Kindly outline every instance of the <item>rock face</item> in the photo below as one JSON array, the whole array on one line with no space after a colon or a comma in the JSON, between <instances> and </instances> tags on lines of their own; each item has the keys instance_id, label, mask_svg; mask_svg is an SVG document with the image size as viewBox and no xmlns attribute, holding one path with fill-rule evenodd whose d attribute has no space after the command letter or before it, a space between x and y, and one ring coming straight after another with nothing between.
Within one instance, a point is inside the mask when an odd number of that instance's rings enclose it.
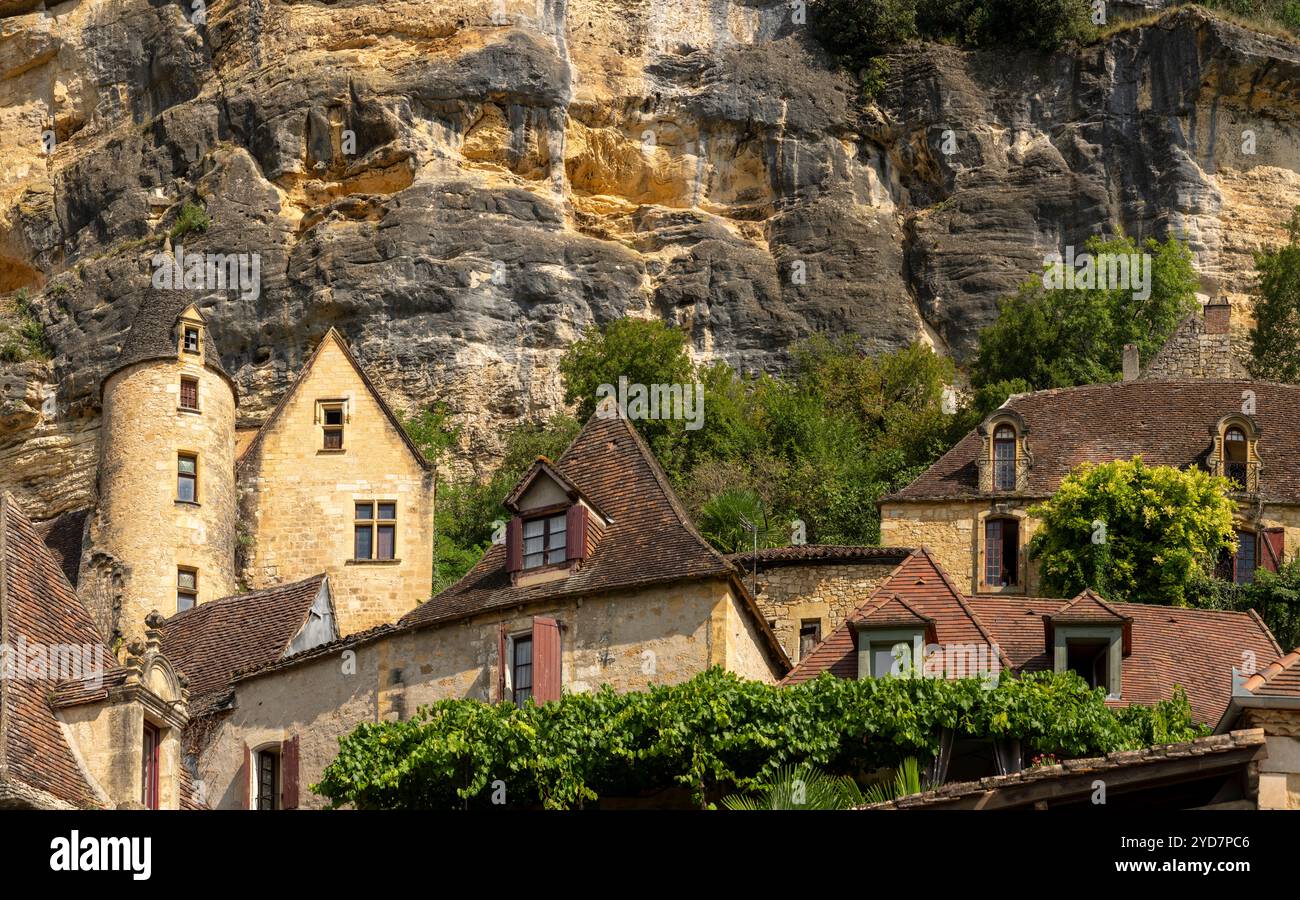
<instances>
[{"instance_id":1,"label":"rock face","mask_svg":"<svg viewBox=\"0 0 1300 900\"><path fill-rule=\"evenodd\" d=\"M872 105L833 67L785 0L339 0L215 0L206 6L151 0L0 3L0 292L28 286L54 352L51 365L0 366L0 488L13 489L39 518L84 504L92 494L101 382L151 281L153 259L186 203L202 204L212 226L176 237L186 252L259 254L258 291L193 290L240 392L244 420L264 419L317 339L337 325L399 408L442 398L467 424L461 466L483 468L500 448L501 425L552 411L563 402L557 359L586 327L626 315L664 318L688 328L697 354L752 370L781 368L791 343L817 330L858 334L869 351L884 351L919 339L962 358L999 297L1041 266L1044 254L1118 228L1141 237L1178 233L1191 243L1199 270L1239 296L1250 280L1250 251L1283 235L1281 224L1300 197L1300 49L1187 9L1081 49L1058 53L969 52L933 45L898 51L887 87Z\"/></svg>"}]
</instances>

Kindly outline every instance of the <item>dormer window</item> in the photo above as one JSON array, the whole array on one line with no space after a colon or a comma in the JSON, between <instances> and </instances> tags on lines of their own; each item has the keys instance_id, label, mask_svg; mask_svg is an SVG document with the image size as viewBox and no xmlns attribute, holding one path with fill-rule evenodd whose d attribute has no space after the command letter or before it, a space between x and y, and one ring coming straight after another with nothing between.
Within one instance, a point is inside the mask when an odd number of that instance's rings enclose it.
<instances>
[{"instance_id":1,"label":"dormer window","mask_svg":"<svg viewBox=\"0 0 1300 900\"><path fill-rule=\"evenodd\" d=\"M544 566L564 563L566 559L567 515L561 514L542 518L524 520L523 525L523 569L527 570Z\"/></svg>"},{"instance_id":2,"label":"dormer window","mask_svg":"<svg viewBox=\"0 0 1300 900\"><path fill-rule=\"evenodd\" d=\"M1231 490L1246 493L1258 492L1259 486L1259 465L1258 446L1259 430L1248 416L1233 414L1220 419L1210 430L1214 443L1208 462L1210 471L1223 477L1231 483Z\"/></svg>"},{"instance_id":3,"label":"dormer window","mask_svg":"<svg viewBox=\"0 0 1300 900\"><path fill-rule=\"evenodd\" d=\"M1003 491L1015 491L1017 484L1016 461L1016 432L1012 426L1004 423L996 427L992 441L994 490Z\"/></svg>"},{"instance_id":4,"label":"dormer window","mask_svg":"<svg viewBox=\"0 0 1300 900\"><path fill-rule=\"evenodd\" d=\"M1115 699L1120 697L1120 680L1122 660L1122 631L1118 628L1058 627L1054 670L1058 672L1073 671L1093 688L1102 688L1108 698Z\"/></svg>"},{"instance_id":5,"label":"dormer window","mask_svg":"<svg viewBox=\"0 0 1300 900\"><path fill-rule=\"evenodd\" d=\"M183 350L187 353L198 354L200 351L200 332L197 326L189 325L185 325L183 331Z\"/></svg>"}]
</instances>

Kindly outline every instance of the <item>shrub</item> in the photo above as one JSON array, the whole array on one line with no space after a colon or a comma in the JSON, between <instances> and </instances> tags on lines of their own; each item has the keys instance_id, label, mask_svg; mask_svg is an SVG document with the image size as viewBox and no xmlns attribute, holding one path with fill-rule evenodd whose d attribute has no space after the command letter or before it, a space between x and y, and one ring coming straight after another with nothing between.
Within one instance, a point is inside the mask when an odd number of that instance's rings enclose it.
<instances>
[{"instance_id":1,"label":"shrub","mask_svg":"<svg viewBox=\"0 0 1300 900\"><path fill-rule=\"evenodd\" d=\"M182 209L169 233L170 237L174 240L181 238L190 233L204 233L209 229L211 221L203 206L186 201Z\"/></svg>"}]
</instances>

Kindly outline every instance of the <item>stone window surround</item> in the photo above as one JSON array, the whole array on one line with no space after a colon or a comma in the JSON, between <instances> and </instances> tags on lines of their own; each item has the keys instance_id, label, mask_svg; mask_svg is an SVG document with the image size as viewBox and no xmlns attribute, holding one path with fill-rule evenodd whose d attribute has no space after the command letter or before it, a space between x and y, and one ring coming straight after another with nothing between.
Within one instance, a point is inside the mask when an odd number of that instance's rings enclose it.
<instances>
[{"instance_id":1,"label":"stone window surround","mask_svg":"<svg viewBox=\"0 0 1300 900\"><path fill-rule=\"evenodd\" d=\"M914 666L924 659L925 637L923 629L915 628L899 628L875 629L868 627L857 627L857 648L858 680L883 677L888 673L880 675L873 672L871 665L873 644L891 643L895 644L904 643L912 647L912 662Z\"/></svg>"},{"instance_id":2,"label":"stone window surround","mask_svg":"<svg viewBox=\"0 0 1300 900\"><path fill-rule=\"evenodd\" d=\"M1244 432L1246 438L1248 471L1245 493L1254 493L1258 491L1263 468L1259 452L1258 443L1262 430L1251 416L1241 413L1232 413L1221 418L1209 428L1212 444L1209 456L1206 461L1207 467L1212 474L1226 477L1226 456L1225 441L1228 430L1235 427Z\"/></svg>"},{"instance_id":3,"label":"stone window surround","mask_svg":"<svg viewBox=\"0 0 1300 900\"><path fill-rule=\"evenodd\" d=\"M1029 580L1026 532L1026 525L1029 519L1026 510L996 503L992 508L978 513L974 533L976 545L974 553L974 571L971 584L975 586L973 593L978 595L1001 594L1026 594ZM986 523L989 519L1014 519L1017 523L1017 537L1018 541L1017 558L1018 584L1005 587L998 585L987 585L985 581Z\"/></svg>"},{"instance_id":4,"label":"stone window surround","mask_svg":"<svg viewBox=\"0 0 1300 900\"><path fill-rule=\"evenodd\" d=\"M1122 681L1123 627L1118 625L1110 626L1087 626L1062 624L1053 626L1053 670L1060 674L1068 669L1068 642L1077 639L1094 639L1101 638L1108 640L1107 657L1107 699L1121 699Z\"/></svg>"},{"instance_id":5,"label":"stone window surround","mask_svg":"<svg viewBox=\"0 0 1300 900\"><path fill-rule=\"evenodd\" d=\"M1029 448L1028 436L1031 430L1021 415L1013 409L1003 408L993 412L978 426L977 431L983 441L978 465L979 473L979 488L981 493L1002 495L1023 492L1027 486L1028 473L1033 464L1033 458ZM1003 426L1010 426L1015 434L1016 462L1016 486L1014 490L994 489L995 462L993 437L998 428Z\"/></svg>"},{"instance_id":6,"label":"stone window surround","mask_svg":"<svg viewBox=\"0 0 1300 900\"><path fill-rule=\"evenodd\" d=\"M349 396L330 398L320 398L315 401L314 410L314 424L319 428L316 454L342 454L347 452L347 443L340 435L340 446L336 448L325 447L325 435L327 427L336 427L342 433L352 421L353 398ZM326 411L341 410L341 426L326 426Z\"/></svg>"},{"instance_id":7,"label":"stone window surround","mask_svg":"<svg viewBox=\"0 0 1300 900\"><path fill-rule=\"evenodd\" d=\"M184 359L197 356L200 360L204 358L205 352L205 330L203 321L189 315L182 315L178 322L177 337L177 349L179 358ZM186 333L190 330L195 330L197 339L197 348L193 350L186 350Z\"/></svg>"}]
</instances>

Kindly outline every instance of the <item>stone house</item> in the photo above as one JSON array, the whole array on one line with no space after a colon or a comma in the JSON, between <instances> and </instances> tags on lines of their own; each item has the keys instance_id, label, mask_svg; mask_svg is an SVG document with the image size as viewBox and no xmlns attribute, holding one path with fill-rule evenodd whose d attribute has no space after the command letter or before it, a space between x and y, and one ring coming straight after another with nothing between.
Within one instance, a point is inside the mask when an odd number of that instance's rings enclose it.
<instances>
[{"instance_id":1,"label":"stone house","mask_svg":"<svg viewBox=\"0 0 1300 900\"><path fill-rule=\"evenodd\" d=\"M397 619L431 594L432 580L433 473L340 335L332 329L323 337L273 412L259 428L239 429L237 387L223 368L203 315L193 304L181 307L161 293L142 306L102 387L103 411L95 508L75 514L87 520L83 535L68 535L65 557L78 559L76 584L101 633L111 641L139 636L150 610L167 615L223 597L325 573L330 576L340 630L345 634Z\"/></svg>"},{"instance_id":2,"label":"stone house","mask_svg":"<svg viewBox=\"0 0 1300 900\"><path fill-rule=\"evenodd\" d=\"M753 593L759 609L776 635L788 657L793 661L801 660L841 623L912 551L903 548L830 545L798 545L731 554L726 558L744 571L742 577Z\"/></svg>"},{"instance_id":3,"label":"stone house","mask_svg":"<svg viewBox=\"0 0 1300 900\"><path fill-rule=\"evenodd\" d=\"M715 665L748 678L775 682L789 669L788 659L735 568L697 533L648 448L627 420L593 416L558 461L539 459L504 501L513 514L503 536L460 581L396 622L235 673L221 707L195 714L209 721L197 768L214 807L243 808L256 804L261 766L271 766L273 781L304 786L314 783L337 753L337 740L361 723L410 717L420 706L447 698L470 698L490 702L558 699L562 691L584 692L606 685L621 691L684 681ZM305 807L324 803L302 788L295 801Z\"/></svg>"},{"instance_id":4,"label":"stone house","mask_svg":"<svg viewBox=\"0 0 1300 900\"><path fill-rule=\"evenodd\" d=\"M1147 464L1199 469L1227 477L1235 484L1237 554L1219 561L1219 575L1242 583L1251 580L1256 569L1274 570L1300 547L1300 387L1252 380L1235 355L1225 299L1186 319L1146 372L1141 372L1129 347L1125 381L1014 395L905 488L880 500L882 543L928 548L964 590L976 595L1030 595L1039 590L1038 571L1025 550L1041 524L1027 510L1051 496L1074 467L1084 462L1101 463L1141 456Z\"/></svg>"},{"instance_id":5,"label":"stone house","mask_svg":"<svg viewBox=\"0 0 1300 900\"><path fill-rule=\"evenodd\" d=\"M1296 788L1300 773L1300 651L1285 655L1257 614L1109 602L1088 590L1070 600L1017 596L986 597L964 593L926 548L912 552L828 638L789 672L783 683L794 686L825 673L848 679L893 677L917 665L922 676L999 678L1004 673L1071 670L1107 693L1107 705L1152 704L1169 698L1177 685L1186 692L1194 720L1217 729L1225 737L1181 752L1117 754L1115 759L1076 762L1025 778L1026 754L1018 741L993 741L945 732L932 775L939 781L959 783L908 805L993 807L1022 804L1021 789L1040 778L1086 771L1100 773L1136 764L1114 783L1117 791L1139 791L1175 782L1183 786L1176 803L1199 806L1300 809ZM1088 792L1073 782L1058 784L1035 800L1056 805L1086 804ZM1176 761L1208 754L1218 757L1214 764L1181 766Z\"/></svg>"}]
</instances>

